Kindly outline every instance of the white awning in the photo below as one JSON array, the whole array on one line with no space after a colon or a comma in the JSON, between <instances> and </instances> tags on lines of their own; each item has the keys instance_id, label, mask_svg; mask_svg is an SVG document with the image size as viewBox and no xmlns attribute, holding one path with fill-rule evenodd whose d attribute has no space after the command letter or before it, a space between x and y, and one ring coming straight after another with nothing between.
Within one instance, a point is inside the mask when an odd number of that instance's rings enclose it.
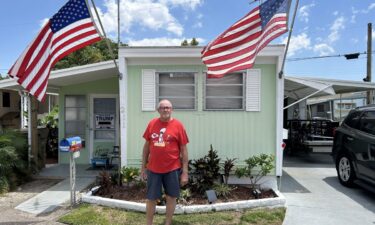
<instances>
[{"instance_id":1,"label":"white awning","mask_svg":"<svg viewBox=\"0 0 375 225\"><path fill-rule=\"evenodd\" d=\"M356 81L341 80L320 78L302 77L296 77L286 76L284 83L284 96L297 100L297 101L290 105L283 107L285 109L306 99L311 97L315 97L354 92L366 91L371 90L375 90L375 83Z\"/></svg>"},{"instance_id":2,"label":"white awning","mask_svg":"<svg viewBox=\"0 0 375 225\"><path fill-rule=\"evenodd\" d=\"M112 60L88 65L79 66L70 68L52 71L49 78L48 82L48 92L56 92L60 87L65 86L83 83L114 77L118 76L118 72ZM10 78L9 79L1 80L0 83L0 89L23 90L23 87L18 84L14 79Z\"/></svg>"}]
</instances>

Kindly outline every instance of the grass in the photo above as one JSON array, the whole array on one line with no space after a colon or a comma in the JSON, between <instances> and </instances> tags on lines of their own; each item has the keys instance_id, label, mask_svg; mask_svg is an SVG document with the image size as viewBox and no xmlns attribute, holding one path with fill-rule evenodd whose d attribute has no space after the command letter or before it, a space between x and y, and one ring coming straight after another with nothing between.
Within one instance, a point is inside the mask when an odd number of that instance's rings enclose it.
<instances>
[{"instance_id":1,"label":"grass","mask_svg":"<svg viewBox=\"0 0 375 225\"><path fill-rule=\"evenodd\" d=\"M234 211L218 212L194 214L175 215L173 218L173 225L233 225L237 224L242 225L281 225L285 216L285 208L279 208L277 209L264 209L240 211ZM142 225L146 224L146 218L144 213L134 212L87 204L82 204L75 208L68 214L60 218L58 222L74 225L114 225L118 224L135 225ZM154 219L154 224L159 225L164 224L164 215L156 215Z\"/></svg>"}]
</instances>

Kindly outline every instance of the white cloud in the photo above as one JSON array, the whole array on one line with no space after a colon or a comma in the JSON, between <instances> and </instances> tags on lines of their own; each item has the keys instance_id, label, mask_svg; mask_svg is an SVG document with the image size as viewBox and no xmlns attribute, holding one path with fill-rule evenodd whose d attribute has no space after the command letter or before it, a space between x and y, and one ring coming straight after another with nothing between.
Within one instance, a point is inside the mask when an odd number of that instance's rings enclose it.
<instances>
[{"instance_id":1,"label":"white cloud","mask_svg":"<svg viewBox=\"0 0 375 225\"><path fill-rule=\"evenodd\" d=\"M173 5L174 1L156 2L152 0L121 0L120 5L120 13L121 17L120 22L121 24L120 31L130 33L132 27L136 26L143 28L154 30L165 30L173 34L180 36L183 34L184 28L175 17L171 14L167 4L172 3ZM105 10L98 8L100 17L106 32L109 33L113 32L117 34L117 5L115 0L105 0L104 3ZM183 1L179 4L182 5Z\"/></svg>"},{"instance_id":2,"label":"white cloud","mask_svg":"<svg viewBox=\"0 0 375 225\"><path fill-rule=\"evenodd\" d=\"M302 6L299 10L299 14L300 14L299 18L300 20L305 22L307 23L309 21L310 9L316 5L313 3L311 4Z\"/></svg>"},{"instance_id":3,"label":"white cloud","mask_svg":"<svg viewBox=\"0 0 375 225\"><path fill-rule=\"evenodd\" d=\"M195 9L196 7L201 5L203 2L203 0L160 0L160 3L167 5L172 5L170 6L178 7L180 6L186 9L196 10Z\"/></svg>"},{"instance_id":4,"label":"white cloud","mask_svg":"<svg viewBox=\"0 0 375 225\"><path fill-rule=\"evenodd\" d=\"M188 39L188 38L170 38L163 37L159 38L147 38L140 40L129 40L128 42L129 46L180 46L182 41L183 41L186 39L190 42L190 40L193 38ZM204 42L205 44L205 40L201 38L196 38L196 39L199 43L201 46Z\"/></svg>"},{"instance_id":5,"label":"white cloud","mask_svg":"<svg viewBox=\"0 0 375 225\"><path fill-rule=\"evenodd\" d=\"M46 24L47 24L47 23L49 20L49 18L45 18L39 22L39 24L41 28Z\"/></svg>"},{"instance_id":6,"label":"white cloud","mask_svg":"<svg viewBox=\"0 0 375 225\"><path fill-rule=\"evenodd\" d=\"M370 12L371 10L375 9L375 3L372 3L367 7L368 8L360 11L362 14L366 14Z\"/></svg>"},{"instance_id":7,"label":"white cloud","mask_svg":"<svg viewBox=\"0 0 375 225\"><path fill-rule=\"evenodd\" d=\"M194 28L202 28L203 26L202 22L198 22L194 24L193 27Z\"/></svg>"},{"instance_id":8,"label":"white cloud","mask_svg":"<svg viewBox=\"0 0 375 225\"><path fill-rule=\"evenodd\" d=\"M357 14L361 11L355 9L353 6L351 10L352 10L351 22L350 20L351 23L355 23L356 22L356 18Z\"/></svg>"},{"instance_id":9,"label":"white cloud","mask_svg":"<svg viewBox=\"0 0 375 225\"><path fill-rule=\"evenodd\" d=\"M354 44L356 44L360 41L356 38L351 38L351 42Z\"/></svg>"},{"instance_id":10,"label":"white cloud","mask_svg":"<svg viewBox=\"0 0 375 225\"><path fill-rule=\"evenodd\" d=\"M340 13L338 11L334 11L333 14L335 16L336 16Z\"/></svg>"},{"instance_id":11,"label":"white cloud","mask_svg":"<svg viewBox=\"0 0 375 225\"><path fill-rule=\"evenodd\" d=\"M319 43L321 44L314 45L313 50L313 51L318 53L320 57L321 56L329 55L331 54L335 52L335 51L332 47L325 43Z\"/></svg>"},{"instance_id":12,"label":"white cloud","mask_svg":"<svg viewBox=\"0 0 375 225\"><path fill-rule=\"evenodd\" d=\"M340 37L340 31L344 29L345 27L345 18L343 16L339 16L341 17L336 18L334 22L330 28L331 32L328 37L329 44L337 41Z\"/></svg>"},{"instance_id":13,"label":"white cloud","mask_svg":"<svg viewBox=\"0 0 375 225\"><path fill-rule=\"evenodd\" d=\"M288 56L292 56L296 54L296 53L300 51L305 50L311 49L311 41L309 37L308 37L306 33L302 33L296 36L292 36L290 42L288 50ZM287 38L286 36L282 41L282 43L286 44Z\"/></svg>"}]
</instances>

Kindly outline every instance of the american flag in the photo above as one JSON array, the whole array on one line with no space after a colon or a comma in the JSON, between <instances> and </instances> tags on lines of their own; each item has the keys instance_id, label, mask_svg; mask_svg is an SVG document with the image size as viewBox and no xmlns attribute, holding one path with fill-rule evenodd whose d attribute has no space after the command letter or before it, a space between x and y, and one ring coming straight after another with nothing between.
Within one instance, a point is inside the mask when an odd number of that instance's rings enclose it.
<instances>
[{"instance_id":1,"label":"american flag","mask_svg":"<svg viewBox=\"0 0 375 225\"><path fill-rule=\"evenodd\" d=\"M32 42L24 51L11 68L8 73L12 77L21 85L40 101L44 100L46 93L50 71L57 62L65 56L81 48L101 40L101 37L97 31L91 17L87 6L85 0L70 0L46 23L37 36Z\"/></svg>"},{"instance_id":2,"label":"american flag","mask_svg":"<svg viewBox=\"0 0 375 225\"><path fill-rule=\"evenodd\" d=\"M208 69L207 73L209 78L219 78L230 72L252 68L257 54L270 42L284 33L288 30L287 25L289 6L290 0L268 0L255 8L220 35L202 50L202 60Z\"/></svg>"}]
</instances>

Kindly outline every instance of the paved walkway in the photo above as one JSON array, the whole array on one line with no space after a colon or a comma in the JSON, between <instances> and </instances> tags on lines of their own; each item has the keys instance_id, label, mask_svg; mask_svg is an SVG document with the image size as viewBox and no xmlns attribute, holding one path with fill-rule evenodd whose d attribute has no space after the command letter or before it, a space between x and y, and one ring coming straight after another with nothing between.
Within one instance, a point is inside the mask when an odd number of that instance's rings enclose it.
<instances>
[{"instance_id":1,"label":"paved walkway","mask_svg":"<svg viewBox=\"0 0 375 225\"><path fill-rule=\"evenodd\" d=\"M351 225L355 224L368 225L375 225L375 194L359 188L350 189L342 186L338 181L336 171L329 155L314 155L310 156L286 158L284 165L284 172L282 177L280 190L286 198L287 202L287 212L283 225L333 225L337 224L344 225Z\"/></svg>"},{"instance_id":2,"label":"paved walkway","mask_svg":"<svg viewBox=\"0 0 375 225\"><path fill-rule=\"evenodd\" d=\"M65 203L70 201L70 181L69 177L70 171L69 165L53 165L52 167L46 168L41 171L37 177L42 178L46 178L63 179L63 180L45 191L42 192L15 207L15 208L19 210L37 215L44 213L48 213L54 210L58 207ZM89 165L77 165L76 170L76 189L77 193L81 191L86 188L95 181L95 178L99 171L95 170L87 170L89 167Z\"/></svg>"}]
</instances>

